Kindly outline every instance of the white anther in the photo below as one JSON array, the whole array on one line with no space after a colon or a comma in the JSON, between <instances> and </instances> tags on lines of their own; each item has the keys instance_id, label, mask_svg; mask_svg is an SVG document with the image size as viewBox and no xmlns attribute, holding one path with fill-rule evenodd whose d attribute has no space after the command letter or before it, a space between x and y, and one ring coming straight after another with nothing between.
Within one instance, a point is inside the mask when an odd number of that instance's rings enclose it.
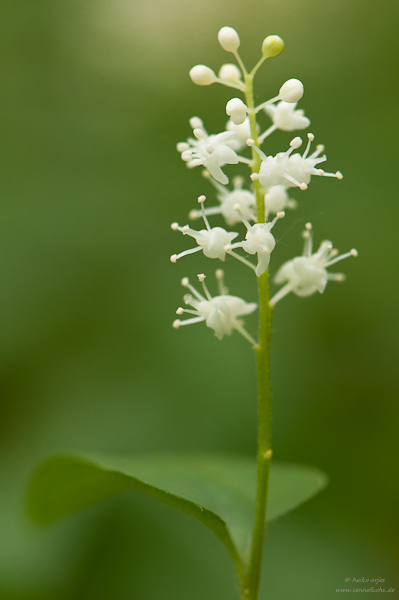
<instances>
[{"instance_id":1,"label":"white anther","mask_svg":"<svg viewBox=\"0 0 399 600\"><path fill-rule=\"evenodd\" d=\"M202 139L204 137L204 133L202 129L199 128L195 128L193 131L193 135L198 139Z\"/></svg>"},{"instance_id":2,"label":"white anther","mask_svg":"<svg viewBox=\"0 0 399 600\"><path fill-rule=\"evenodd\" d=\"M293 138L290 143L290 147L295 148L293 149L298 149L302 144L303 143L301 138L298 136L294 138Z\"/></svg>"},{"instance_id":3,"label":"white anther","mask_svg":"<svg viewBox=\"0 0 399 600\"><path fill-rule=\"evenodd\" d=\"M175 222L171 224L171 229L175 231L178 230L179 226L180 225L176 222Z\"/></svg>"},{"instance_id":4,"label":"white anther","mask_svg":"<svg viewBox=\"0 0 399 600\"><path fill-rule=\"evenodd\" d=\"M308 133L307 136L310 141L313 141L315 137L314 134L310 133Z\"/></svg>"},{"instance_id":5,"label":"white anther","mask_svg":"<svg viewBox=\"0 0 399 600\"><path fill-rule=\"evenodd\" d=\"M226 252L230 252L232 248L232 246L228 244L224 246L224 249Z\"/></svg>"},{"instance_id":6,"label":"white anther","mask_svg":"<svg viewBox=\"0 0 399 600\"><path fill-rule=\"evenodd\" d=\"M194 209L190 211L189 215L189 219L193 220L199 218L201 214L200 212Z\"/></svg>"},{"instance_id":7,"label":"white anther","mask_svg":"<svg viewBox=\"0 0 399 600\"><path fill-rule=\"evenodd\" d=\"M176 314L178 315L182 315L184 313L184 309L181 307L180 307L176 310Z\"/></svg>"},{"instance_id":8,"label":"white anther","mask_svg":"<svg viewBox=\"0 0 399 600\"><path fill-rule=\"evenodd\" d=\"M311 230L312 228L312 224L309 222L305 224L305 228L308 230Z\"/></svg>"},{"instance_id":9,"label":"white anther","mask_svg":"<svg viewBox=\"0 0 399 600\"><path fill-rule=\"evenodd\" d=\"M178 319L176 319L173 323L173 325L172 323L173 328L178 329L180 327L181 323L182 322Z\"/></svg>"},{"instance_id":10,"label":"white anther","mask_svg":"<svg viewBox=\"0 0 399 600\"><path fill-rule=\"evenodd\" d=\"M216 269L215 275L217 279L220 279L224 277L224 271L222 269L218 269L217 271Z\"/></svg>"},{"instance_id":11,"label":"white anther","mask_svg":"<svg viewBox=\"0 0 399 600\"><path fill-rule=\"evenodd\" d=\"M253 181L255 181L259 179L259 174L257 173L253 173L250 175L250 179Z\"/></svg>"},{"instance_id":12,"label":"white anther","mask_svg":"<svg viewBox=\"0 0 399 600\"><path fill-rule=\"evenodd\" d=\"M233 210L237 211L241 210L239 209L241 208L239 203L237 203L233 205Z\"/></svg>"},{"instance_id":13,"label":"white anther","mask_svg":"<svg viewBox=\"0 0 399 600\"><path fill-rule=\"evenodd\" d=\"M337 179L342 180L343 178L343 174L339 171L337 171L336 174Z\"/></svg>"},{"instance_id":14,"label":"white anther","mask_svg":"<svg viewBox=\"0 0 399 600\"><path fill-rule=\"evenodd\" d=\"M284 211L281 211L277 212L276 216L280 218L280 219L285 217L285 213Z\"/></svg>"},{"instance_id":15,"label":"white anther","mask_svg":"<svg viewBox=\"0 0 399 600\"><path fill-rule=\"evenodd\" d=\"M248 138L246 142L246 143L248 146L252 146L256 143L255 142L252 138Z\"/></svg>"},{"instance_id":16,"label":"white anther","mask_svg":"<svg viewBox=\"0 0 399 600\"><path fill-rule=\"evenodd\" d=\"M352 255L352 256L357 257L358 255L358 251L355 249L351 249L351 251L350 251Z\"/></svg>"},{"instance_id":17,"label":"white anther","mask_svg":"<svg viewBox=\"0 0 399 600\"><path fill-rule=\"evenodd\" d=\"M178 152L183 152L189 149L190 146L189 145L187 142L179 142L176 147Z\"/></svg>"},{"instance_id":18,"label":"white anther","mask_svg":"<svg viewBox=\"0 0 399 600\"><path fill-rule=\"evenodd\" d=\"M184 295L183 299L185 303L186 304L190 304L190 303L192 299L192 295L191 294L188 294Z\"/></svg>"},{"instance_id":19,"label":"white anther","mask_svg":"<svg viewBox=\"0 0 399 600\"><path fill-rule=\"evenodd\" d=\"M308 185L305 183L301 183L300 186L299 186L302 191L306 190L308 189Z\"/></svg>"},{"instance_id":20,"label":"white anther","mask_svg":"<svg viewBox=\"0 0 399 600\"><path fill-rule=\"evenodd\" d=\"M189 279L186 277L181 280L181 284L183 287L187 287L189 284Z\"/></svg>"},{"instance_id":21,"label":"white anther","mask_svg":"<svg viewBox=\"0 0 399 600\"><path fill-rule=\"evenodd\" d=\"M198 274L197 276L199 281L202 282L205 280L206 276L206 275L202 273L203 274Z\"/></svg>"},{"instance_id":22,"label":"white anther","mask_svg":"<svg viewBox=\"0 0 399 600\"><path fill-rule=\"evenodd\" d=\"M316 146L316 148L319 153L324 152L325 148L326 147L322 144L320 144Z\"/></svg>"},{"instance_id":23,"label":"white anther","mask_svg":"<svg viewBox=\"0 0 399 600\"><path fill-rule=\"evenodd\" d=\"M190 125L193 130L198 128L202 128L203 127L203 123L201 119L199 117L193 116L189 121Z\"/></svg>"},{"instance_id":24,"label":"white anther","mask_svg":"<svg viewBox=\"0 0 399 600\"><path fill-rule=\"evenodd\" d=\"M177 259L177 254L174 254L170 256L170 260L172 263L176 263Z\"/></svg>"},{"instance_id":25,"label":"white anther","mask_svg":"<svg viewBox=\"0 0 399 600\"><path fill-rule=\"evenodd\" d=\"M204 195L202 195L198 197L198 202L201 203L205 202L206 198L206 196Z\"/></svg>"},{"instance_id":26,"label":"white anther","mask_svg":"<svg viewBox=\"0 0 399 600\"><path fill-rule=\"evenodd\" d=\"M188 225L184 225L186 226L182 227L182 233L184 234L188 232L189 231L189 227Z\"/></svg>"},{"instance_id":27,"label":"white anther","mask_svg":"<svg viewBox=\"0 0 399 600\"><path fill-rule=\"evenodd\" d=\"M319 170L318 168L319 175L322 176L326 173L325 172L324 170L320 168Z\"/></svg>"}]
</instances>

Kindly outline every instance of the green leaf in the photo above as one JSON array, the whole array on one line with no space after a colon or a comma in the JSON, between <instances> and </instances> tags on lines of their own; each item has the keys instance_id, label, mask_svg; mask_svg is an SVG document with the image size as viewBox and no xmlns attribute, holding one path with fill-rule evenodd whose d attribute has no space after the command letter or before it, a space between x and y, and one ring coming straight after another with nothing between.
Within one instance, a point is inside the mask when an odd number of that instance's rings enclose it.
<instances>
[{"instance_id":1,"label":"green leaf","mask_svg":"<svg viewBox=\"0 0 399 600\"><path fill-rule=\"evenodd\" d=\"M256 461L244 458L217 456L194 456L190 457L158 455L126 457L71 455L50 458L39 466L33 477L29 491L28 504L31 516L38 522L47 523L128 490L137 490L156 498L198 519L214 532L226 547L240 572L248 554L250 545L256 492ZM326 486L327 478L320 470L307 466L273 463L271 467L268 506L268 521L272 521L304 502Z\"/></svg>"}]
</instances>

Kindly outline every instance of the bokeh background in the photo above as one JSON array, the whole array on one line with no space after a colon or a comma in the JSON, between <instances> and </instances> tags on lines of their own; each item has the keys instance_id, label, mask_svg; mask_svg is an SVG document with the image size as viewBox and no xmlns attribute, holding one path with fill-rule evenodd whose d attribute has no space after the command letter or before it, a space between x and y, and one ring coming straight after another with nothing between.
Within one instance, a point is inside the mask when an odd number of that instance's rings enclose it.
<instances>
[{"instance_id":1,"label":"bokeh background","mask_svg":"<svg viewBox=\"0 0 399 600\"><path fill-rule=\"evenodd\" d=\"M264 35L278 33L286 40L286 51L263 68L257 85L258 100L271 98L286 79L296 76L305 83L304 107L318 141L327 144L328 170L343 170L344 181L316 179L306 193L294 192L300 206L279 225L272 270L301 249L300 233L306 221L313 221L317 242L329 237L341 251L357 246L360 258L345 261L346 284L330 284L324 296L285 299L275 312L273 339L274 446L277 459L316 465L330 473L331 483L327 491L269 528L261 598L315 600L334 598L346 578L385 578L385 587L399 588L395 567L398 551L398 348L397 187L399 4L393 0L300 0L204 0L199 3L177 0L0 0L1 139L0 264L0 594L1 600L149 600L156 599L207 600L236 597L231 563L223 547L198 522L133 492L43 531L30 523L23 510L29 474L41 458L65 449L125 453L154 451L255 453L256 388L253 354L238 334L219 342L205 326L174 331L170 326L182 298L181 276L213 271L216 265L198 256L170 265L169 254L190 246L168 227L174 219L184 223L199 194L214 195L198 171L187 171L174 147L189 134L188 118L198 113L212 133L225 128L224 105L232 93L219 86L198 89L187 76L194 63L207 63L216 70L231 59L217 44L216 31L227 23L240 31L244 61L256 62ZM253 280L235 261L226 261L227 282L232 293L253 301L257 295ZM273 153L286 147L291 134L276 133L268 148ZM248 327L255 333L257 319L248 319Z\"/></svg>"}]
</instances>

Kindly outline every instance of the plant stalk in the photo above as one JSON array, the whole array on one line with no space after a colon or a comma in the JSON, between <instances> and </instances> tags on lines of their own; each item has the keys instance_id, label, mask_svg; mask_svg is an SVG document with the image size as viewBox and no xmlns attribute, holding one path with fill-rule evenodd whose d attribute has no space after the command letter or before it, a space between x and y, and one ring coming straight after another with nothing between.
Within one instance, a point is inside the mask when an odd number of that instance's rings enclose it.
<instances>
[{"instance_id":1,"label":"plant stalk","mask_svg":"<svg viewBox=\"0 0 399 600\"><path fill-rule=\"evenodd\" d=\"M271 393L270 370L270 348L272 313L272 308L269 303L269 293L268 270L258 279L259 285L259 344L255 350L257 363L258 391L258 437L257 460L257 493L251 552L249 562L244 579L244 586L241 594L245 600L257 600L260 580L262 559L266 522L266 514L269 474L272 453L271 444ZM251 129L251 135L257 146L259 145L253 91L253 73L245 76L246 89L245 93ZM254 183L257 205L257 217L258 223L265 222L265 203L264 196L261 192L261 186L259 181L255 179ZM258 174L261 162L259 155L252 148L252 172Z\"/></svg>"}]
</instances>

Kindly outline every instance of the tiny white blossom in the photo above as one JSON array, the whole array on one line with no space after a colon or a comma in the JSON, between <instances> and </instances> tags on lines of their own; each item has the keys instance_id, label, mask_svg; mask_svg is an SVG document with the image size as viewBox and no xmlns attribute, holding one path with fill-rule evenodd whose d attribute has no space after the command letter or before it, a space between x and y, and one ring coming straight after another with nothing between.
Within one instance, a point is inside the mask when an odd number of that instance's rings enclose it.
<instances>
[{"instance_id":1,"label":"tiny white blossom","mask_svg":"<svg viewBox=\"0 0 399 600\"><path fill-rule=\"evenodd\" d=\"M205 166L213 177L222 184L228 183L228 179L221 169L221 167L227 164L236 164L241 161L230 143L237 137L234 131L227 131L214 135L209 135L204 128L202 120L197 117L193 117L189 122L193 129L194 138L189 138L188 143L182 142L176 146L181 155L182 160L186 162L188 167L193 167L201 165Z\"/></svg>"},{"instance_id":2,"label":"tiny white blossom","mask_svg":"<svg viewBox=\"0 0 399 600\"><path fill-rule=\"evenodd\" d=\"M210 85L217 82L217 77L213 70L209 66L199 64L192 67L189 73L191 80L197 85L201 86L205 86Z\"/></svg>"},{"instance_id":3,"label":"tiny white blossom","mask_svg":"<svg viewBox=\"0 0 399 600\"><path fill-rule=\"evenodd\" d=\"M257 303L249 303L238 297L228 295L228 291L224 286L222 270L217 270L216 275L219 286L219 295L214 297L211 296L205 283L205 275L201 274L197 277L202 284L204 295L200 294L190 283L187 277L182 280L182 285L190 290L191 294L187 294L184 298L186 304L192 307L195 310L180 308L175 312L179 315L187 313L195 316L182 322L179 318L173 322L173 327L177 329L181 326L205 321L207 326L213 329L217 338L221 339L226 335L231 335L234 329L243 335L253 346L257 346L256 342L245 329L242 321L239 317L252 313L257 307Z\"/></svg>"},{"instance_id":4,"label":"tiny white blossom","mask_svg":"<svg viewBox=\"0 0 399 600\"><path fill-rule=\"evenodd\" d=\"M310 181L312 175L335 177L342 180L342 174L338 171L335 173L328 173L323 170L315 167L319 164L327 160L326 156L319 157L320 153L324 151L324 146L318 146L315 152L308 156L311 143L314 139L314 135L308 132L308 144L302 156L298 153L292 154L292 152L300 147L302 143L301 138L297 137L290 142L290 148L285 152L281 152L274 156L266 156L254 143L252 139L247 140L248 145L253 146L262 160L259 174L255 173L250 176L252 180L259 179L262 186L267 187L281 184L291 187L298 187L302 190L306 190Z\"/></svg>"},{"instance_id":5,"label":"tiny white blossom","mask_svg":"<svg viewBox=\"0 0 399 600\"><path fill-rule=\"evenodd\" d=\"M270 187L266 190L261 190L265 192L265 198L266 216L272 213L276 214L280 211L282 211L287 208L292 209L296 207L297 203L294 199L290 198L288 194L288 189L286 185L281 184Z\"/></svg>"},{"instance_id":6,"label":"tiny white blossom","mask_svg":"<svg viewBox=\"0 0 399 600\"><path fill-rule=\"evenodd\" d=\"M201 204L203 217L206 229L199 231L191 229L188 225L181 227L176 223L172 223L172 229L180 231L185 235L188 235L196 240L198 246L180 253L172 255L170 259L174 264L180 258L187 255L192 254L198 251L202 250L205 256L209 258L218 258L224 262L226 253L225 246L231 244L232 240L236 238L238 234L237 232L227 232L224 228L218 227L211 228L205 213L203 204L205 200L205 196L200 196L198 200Z\"/></svg>"},{"instance_id":7,"label":"tiny white blossom","mask_svg":"<svg viewBox=\"0 0 399 600\"><path fill-rule=\"evenodd\" d=\"M234 28L228 26L224 26L219 30L218 35L218 40L221 46L224 50L229 52L236 53L240 44L240 40L239 36L237 32Z\"/></svg>"},{"instance_id":8,"label":"tiny white blossom","mask_svg":"<svg viewBox=\"0 0 399 600\"><path fill-rule=\"evenodd\" d=\"M275 237L271 234L271 230L277 221L285 216L285 212L279 212L272 222L264 223L257 223L252 225L240 215L247 230L245 241L236 243L226 247L227 252L240 247L249 254L257 254L258 262L255 272L258 278L267 270L270 260L270 255L276 244ZM236 210L240 214L239 206L236 206Z\"/></svg>"},{"instance_id":9,"label":"tiny white blossom","mask_svg":"<svg viewBox=\"0 0 399 600\"><path fill-rule=\"evenodd\" d=\"M230 83L236 83L236 84L241 82L241 72L235 64L227 63L222 65L219 71L218 76L220 80L229 82Z\"/></svg>"},{"instance_id":10,"label":"tiny white blossom","mask_svg":"<svg viewBox=\"0 0 399 600\"><path fill-rule=\"evenodd\" d=\"M256 204L256 199L254 193L243 188L243 179L238 176L233 179L234 188L232 191L218 183L205 172L204 175L208 177L218 192L217 197L221 205L204 209L205 215L210 215L221 214L225 219L228 225L233 225L242 221L235 208L238 204L241 213L244 218L248 220L255 220L255 216L254 212ZM189 215L192 220L202 216L202 211L192 210Z\"/></svg>"},{"instance_id":11,"label":"tiny white blossom","mask_svg":"<svg viewBox=\"0 0 399 600\"><path fill-rule=\"evenodd\" d=\"M226 130L234 133L237 135L229 142L229 146L237 152L239 152L245 148L247 140L251 137L251 131L249 118L247 117L243 123L238 125L229 120L226 126Z\"/></svg>"},{"instance_id":12,"label":"tiny white blossom","mask_svg":"<svg viewBox=\"0 0 399 600\"><path fill-rule=\"evenodd\" d=\"M271 104L265 107L264 110L273 121L274 129L279 129L285 131L292 131L307 128L311 122L304 114L304 109L296 109L297 103L290 103L281 101L276 104Z\"/></svg>"},{"instance_id":13,"label":"tiny white blossom","mask_svg":"<svg viewBox=\"0 0 399 600\"><path fill-rule=\"evenodd\" d=\"M275 284L286 284L275 295L270 301L270 305L274 305L280 300L289 293L292 292L299 296L304 297L312 295L317 292L323 293L329 280L341 281L345 278L343 274L339 273L328 273L327 268L340 261L348 257L358 255L357 250L353 249L349 252L338 256L338 251L334 249L332 243L328 241L322 242L317 252L313 253L312 240L312 226L307 222L306 229L303 233L305 241L302 255L286 262L279 270L274 279Z\"/></svg>"},{"instance_id":14,"label":"tiny white blossom","mask_svg":"<svg viewBox=\"0 0 399 600\"><path fill-rule=\"evenodd\" d=\"M302 98L304 91L304 87L301 81L297 79L288 79L282 86L279 91L279 98L286 102L298 102Z\"/></svg>"},{"instance_id":15,"label":"tiny white blossom","mask_svg":"<svg viewBox=\"0 0 399 600\"><path fill-rule=\"evenodd\" d=\"M232 122L236 125L240 125L244 123L247 117L248 108L244 102L239 98L233 98L227 102L226 109L226 114L230 117Z\"/></svg>"}]
</instances>

